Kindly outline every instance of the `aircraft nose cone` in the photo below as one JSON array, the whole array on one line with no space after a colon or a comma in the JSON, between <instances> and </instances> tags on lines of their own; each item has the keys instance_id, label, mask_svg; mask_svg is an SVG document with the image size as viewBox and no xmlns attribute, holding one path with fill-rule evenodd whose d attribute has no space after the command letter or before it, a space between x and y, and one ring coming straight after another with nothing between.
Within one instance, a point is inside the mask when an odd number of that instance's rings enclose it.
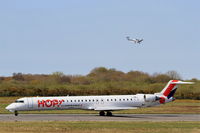
<instances>
[{"instance_id":1,"label":"aircraft nose cone","mask_svg":"<svg viewBox=\"0 0 200 133\"><path fill-rule=\"evenodd\" d=\"M8 110L12 112L14 109L15 111L15 106L12 104L9 105L4 109Z\"/></svg>"},{"instance_id":2,"label":"aircraft nose cone","mask_svg":"<svg viewBox=\"0 0 200 133\"><path fill-rule=\"evenodd\" d=\"M11 110L11 106L9 105L4 109L9 110Z\"/></svg>"}]
</instances>

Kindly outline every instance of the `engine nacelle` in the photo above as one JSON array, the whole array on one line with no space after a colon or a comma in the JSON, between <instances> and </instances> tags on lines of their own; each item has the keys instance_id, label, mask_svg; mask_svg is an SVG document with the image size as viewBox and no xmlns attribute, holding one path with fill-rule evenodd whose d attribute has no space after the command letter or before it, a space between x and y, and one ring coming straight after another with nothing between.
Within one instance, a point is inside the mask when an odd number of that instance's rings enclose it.
<instances>
[{"instance_id":1,"label":"engine nacelle","mask_svg":"<svg viewBox=\"0 0 200 133\"><path fill-rule=\"evenodd\" d=\"M160 99L158 96L151 94L144 94L144 101L147 102L154 102Z\"/></svg>"}]
</instances>

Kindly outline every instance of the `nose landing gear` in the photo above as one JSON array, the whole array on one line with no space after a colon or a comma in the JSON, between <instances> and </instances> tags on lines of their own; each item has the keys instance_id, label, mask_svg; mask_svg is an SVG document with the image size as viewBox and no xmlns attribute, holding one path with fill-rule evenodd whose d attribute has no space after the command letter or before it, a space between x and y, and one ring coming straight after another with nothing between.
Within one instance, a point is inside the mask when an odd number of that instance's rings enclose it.
<instances>
[{"instance_id":1,"label":"nose landing gear","mask_svg":"<svg viewBox=\"0 0 200 133\"><path fill-rule=\"evenodd\" d=\"M14 115L17 116L18 116L18 111L14 111Z\"/></svg>"}]
</instances>

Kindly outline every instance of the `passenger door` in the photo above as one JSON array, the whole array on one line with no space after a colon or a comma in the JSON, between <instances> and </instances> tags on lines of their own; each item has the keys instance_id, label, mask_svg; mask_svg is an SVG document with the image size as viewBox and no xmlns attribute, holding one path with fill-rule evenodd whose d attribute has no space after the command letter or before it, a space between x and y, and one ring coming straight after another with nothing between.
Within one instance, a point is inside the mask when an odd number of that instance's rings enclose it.
<instances>
[{"instance_id":1,"label":"passenger door","mask_svg":"<svg viewBox=\"0 0 200 133\"><path fill-rule=\"evenodd\" d=\"M32 109L33 107L33 98L27 98L28 106L29 109Z\"/></svg>"}]
</instances>

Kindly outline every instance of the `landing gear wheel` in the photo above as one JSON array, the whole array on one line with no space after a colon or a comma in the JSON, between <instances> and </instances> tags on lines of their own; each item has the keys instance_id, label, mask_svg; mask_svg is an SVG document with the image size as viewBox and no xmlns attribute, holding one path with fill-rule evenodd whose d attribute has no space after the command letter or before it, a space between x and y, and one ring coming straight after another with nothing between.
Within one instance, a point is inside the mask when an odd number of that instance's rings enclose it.
<instances>
[{"instance_id":1,"label":"landing gear wheel","mask_svg":"<svg viewBox=\"0 0 200 133\"><path fill-rule=\"evenodd\" d=\"M14 111L15 116L18 116L18 111Z\"/></svg>"},{"instance_id":2,"label":"landing gear wheel","mask_svg":"<svg viewBox=\"0 0 200 133\"><path fill-rule=\"evenodd\" d=\"M112 112L109 111L108 110L106 115L108 116L112 116Z\"/></svg>"},{"instance_id":3,"label":"landing gear wheel","mask_svg":"<svg viewBox=\"0 0 200 133\"><path fill-rule=\"evenodd\" d=\"M104 111L100 111L99 114L101 116L105 116L105 112Z\"/></svg>"}]
</instances>

